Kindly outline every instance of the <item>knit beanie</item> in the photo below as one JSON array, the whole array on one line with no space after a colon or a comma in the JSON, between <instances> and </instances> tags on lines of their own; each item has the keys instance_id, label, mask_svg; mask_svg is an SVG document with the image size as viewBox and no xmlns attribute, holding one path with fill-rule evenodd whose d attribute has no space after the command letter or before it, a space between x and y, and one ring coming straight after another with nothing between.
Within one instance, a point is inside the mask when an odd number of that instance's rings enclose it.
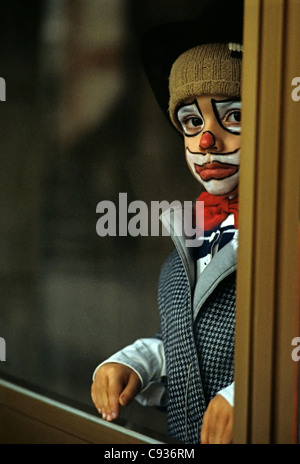
<instances>
[{"instance_id":1,"label":"knit beanie","mask_svg":"<svg viewBox=\"0 0 300 464\"><path fill-rule=\"evenodd\" d=\"M179 56L173 64L169 78L169 114L172 122L181 133L182 129L176 115L178 106L186 100L192 98L202 95L221 95L227 97L240 97L241 91L241 70L242 46L238 44L213 43L200 45L190 49Z\"/></svg>"}]
</instances>

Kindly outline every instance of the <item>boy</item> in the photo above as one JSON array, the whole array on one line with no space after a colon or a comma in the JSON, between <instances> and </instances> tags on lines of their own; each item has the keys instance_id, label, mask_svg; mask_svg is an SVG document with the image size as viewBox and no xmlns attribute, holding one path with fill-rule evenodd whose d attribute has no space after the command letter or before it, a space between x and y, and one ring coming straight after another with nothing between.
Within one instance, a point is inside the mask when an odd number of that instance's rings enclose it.
<instances>
[{"instance_id":1,"label":"boy","mask_svg":"<svg viewBox=\"0 0 300 464\"><path fill-rule=\"evenodd\" d=\"M119 416L119 405L127 405L134 397L144 405L167 405L168 429L171 436L185 443L231 443L233 422L235 298L235 280L238 222L238 184L241 136L241 65L242 51L240 30L237 26L230 35L231 24L213 23L218 33L205 30L203 17L202 24L194 24L202 33L190 34L192 22L181 28L179 24L164 26L163 35L186 37L185 41L180 39L169 57L173 62L169 77L169 95L168 110L172 124L183 135L186 161L193 177L207 190L200 195L199 200L204 202L204 231L201 235L202 245L194 248L186 248L184 237L172 237L175 247L162 268L159 285L159 306L161 321L161 336L148 339L141 339L112 356L96 369L92 389L92 400L103 418L109 421ZM155 33L158 45L162 36L160 27ZM154 69L152 84L154 91L158 81ZM155 96L163 95L159 89ZM151 68L148 73L151 82ZM163 105L163 97L158 97Z\"/></svg>"}]
</instances>

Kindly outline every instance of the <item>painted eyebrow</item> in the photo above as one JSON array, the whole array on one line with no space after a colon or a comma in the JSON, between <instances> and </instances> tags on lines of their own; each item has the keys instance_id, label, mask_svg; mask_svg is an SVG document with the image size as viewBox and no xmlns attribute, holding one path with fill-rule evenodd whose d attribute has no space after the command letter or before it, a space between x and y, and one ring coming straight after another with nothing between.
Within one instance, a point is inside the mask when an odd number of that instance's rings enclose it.
<instances>
[{"instance_id":1,"label":"painted eyebrow","mask_svg":"<svg viewBox=\"0 0 300 464\"><path fill-rule=\"evenodd\" d=\"M241 102L241 99L237 97L231 97L233 98L228 98L219 100L212 98L211 101L214 102L218 103L233 102Z\"/></svg>"},{"instance_id":2,"label":"painted eyebrow","mask_svg":"<svg viewBox=\"0 0 300 464\"><path fill-rule=\"evenodd\" d=\"M179 116L187 114L193 111L197 110L198 114L202 116L201 112L198 106L196 101L193 102L185 105L180 106L177 111L177 116Z\"/></svg>"},{"instance_id":3,"label":"painted eyebrow","mask_svg":"<svg viewBox=\"0 0 300 464\"><path fill-rule=\"evenodd\" d=\"M222 111L227 111L236 109L237 110L241 110L242 108L242 103L240 99L236 99L218 100L212 99L211 101L214 113L218 120L220 118Z\"/></svg>"},{"instance_id":4,"label":"painted eyebrow","mask_svg":"<svg viewBox=\"0 0 300 464\"><path fill-rule=\"evenodd\" d=\"M242 105L242 103L241 99L233 98L232 99L220 100L211 99L212 104L213 108L220 107L224 107L228 106L229 107L232 105L238 104L240 109Z\"/></svg>"}]
</instances>

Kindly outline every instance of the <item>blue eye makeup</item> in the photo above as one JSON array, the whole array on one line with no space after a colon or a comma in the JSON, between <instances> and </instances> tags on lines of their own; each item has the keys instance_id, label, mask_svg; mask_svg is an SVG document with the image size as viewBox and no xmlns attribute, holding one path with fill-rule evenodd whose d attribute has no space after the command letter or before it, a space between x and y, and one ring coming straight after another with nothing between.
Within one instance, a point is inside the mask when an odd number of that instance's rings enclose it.
<instances>
[{"instance_id":1,"label":"blue eye makeup","mask_svg":"<svg viewBox=\"0 0 300 464\"><path fill-rule=\"evenodd\" d=\"M219 101L212 99L212 105L217 119L221 127L233 134L240 135L241 133L241 107L242 105L240 100L235 100L235 99Z\"/></svg>"},{"instance_id":2,"label":"blue eye makeup","mask_svg":"<svg viewBox=\"0 0 300 464\"><path fill-rule=\"evenodd\" d=\"M183 106L178 109L177 113L177 117L179 121L186 136L194 136L198 134L203 130L204 124L204 120L199 108L196 102Z\"/></svg>"},{"instance_id":3,"label":"blue eye makeup","mask_svg":"<svg viewBox=\"0 0 300 464\"><path fill-rule=\"evenodd\" d=\"M233 134L237 135L241 135L241 101L236 99L220 100L211 99L211 102L214 113L219 124L223 129ZM205 122L197 101L180 107L177 112L177 117L180 124L186 137L192 137L198 135L203 130Z\"/></svg>"}]
</instances>

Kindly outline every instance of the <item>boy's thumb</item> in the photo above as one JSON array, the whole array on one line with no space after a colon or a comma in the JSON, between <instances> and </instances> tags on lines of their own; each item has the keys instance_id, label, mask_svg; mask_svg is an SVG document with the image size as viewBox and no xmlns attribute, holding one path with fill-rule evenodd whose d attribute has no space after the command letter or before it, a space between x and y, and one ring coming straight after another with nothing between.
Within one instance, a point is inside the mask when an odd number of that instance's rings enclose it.
<instances>
[{"instance_id":1,"label":"boy's thumb","mask_svg":"<svg viewBox=\"0 0 300 464\"><path fill-rule=\"evenodd\" d=\"M139 389L140 385L140 381L137 375L136 374L129 376L129 380L126 386L120 395L119 400L121 406L125 406L129 404L133 399L137 393Z\"/></svg>"}]
</instances>

